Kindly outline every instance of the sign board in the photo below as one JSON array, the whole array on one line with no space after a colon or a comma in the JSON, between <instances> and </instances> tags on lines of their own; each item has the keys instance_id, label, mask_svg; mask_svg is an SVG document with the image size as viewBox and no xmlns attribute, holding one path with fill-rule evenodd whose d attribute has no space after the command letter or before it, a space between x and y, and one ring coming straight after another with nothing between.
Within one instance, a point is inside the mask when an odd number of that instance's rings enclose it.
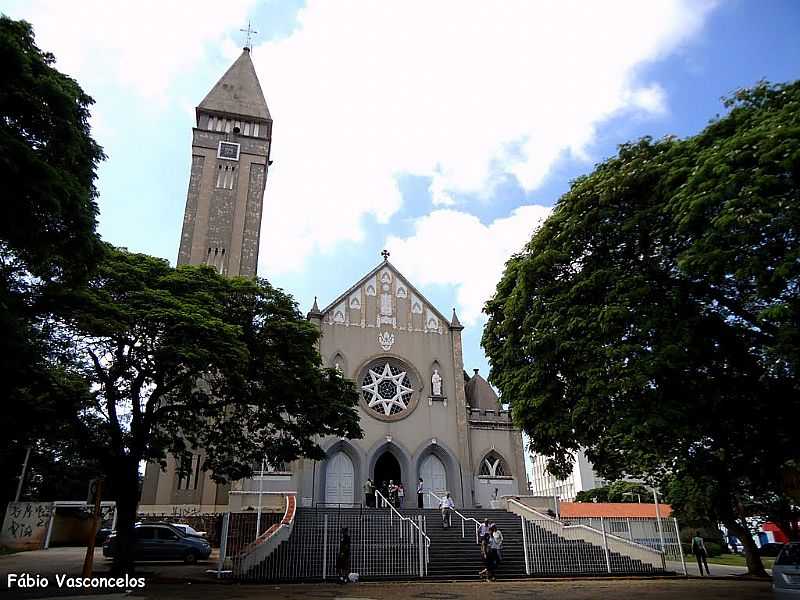
<instances>
[{"instance_id":1,"label":"sign board","mask_svg":"<svg viewBox=\"0 0 800 600\"><path fill-rule=\"evenodd\" d=\"M0 538L0 545L17 550L34 550L43 548L49 524L53 514L53 502L9 502L7 509Z\"/></svg>"}]
</instances>

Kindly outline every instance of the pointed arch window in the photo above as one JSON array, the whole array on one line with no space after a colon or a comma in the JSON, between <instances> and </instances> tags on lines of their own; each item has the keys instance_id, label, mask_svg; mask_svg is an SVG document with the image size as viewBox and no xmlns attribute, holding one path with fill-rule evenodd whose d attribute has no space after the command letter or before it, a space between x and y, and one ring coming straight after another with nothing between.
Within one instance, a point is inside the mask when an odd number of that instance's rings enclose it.
<instances>
[{"instance_id":1,"label":"pointed arch window","mask_svg":"<svg viewBox=\"0 0 800 600\"><path fill-rule=\"evenodd\" d=\"M479 476L497 478L510 476L510 473L504 460L497 452L492 451L487 454L482 461L479 472Z\"/></svg>"}]
</instances>

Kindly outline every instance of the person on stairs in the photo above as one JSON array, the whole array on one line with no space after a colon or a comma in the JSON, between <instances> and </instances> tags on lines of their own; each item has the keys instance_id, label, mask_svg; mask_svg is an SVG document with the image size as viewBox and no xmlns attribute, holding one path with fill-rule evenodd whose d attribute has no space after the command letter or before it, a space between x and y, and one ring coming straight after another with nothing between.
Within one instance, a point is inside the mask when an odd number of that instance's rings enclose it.
<instances>
[{"instance_id":1,"label":"person on stairs","mask_svg":"<svg viewBox=\"0 0 800 600\"><path fill-rule=\"evenodd\" d=\"M442 529L446 529L452 527L452 511L454 508L454 503L449 492L441 499L439 507L442 515Z\"/></svg>"},{"instance_id":2,"label":"person on stairs","mask_svg":"<svg viewBox=\"0 0 800 600\"><path fill-rule=\"evenodd\" d=\"M402 508L404 503L405 493L403 484L399 483L397 486L397 508Z\"/></svg>"},{"instance_id":3,"label":"person on stairs","mask_svg":"<svg viewBox=\"0 0 800 600\"><path fill-rule=\"evenodd\" d=\"M375 488L374 484L371 479L368 478L364 484L363 489L365 496L366 506L373 508L375 507L375 502L376 498L375 493Z\"/></svg>"},{"instance_id":4,"label":"person on stairs","mask_svg":"<svg viewBox=\"0 0 800 600\"><path fill-rule=\"evenodd\" d=\"M421 509L424 507L424 494L423 479L420 477L417 486L417 496L418 508Z\"/></svg>"},{"instance_id":5,"label":"person on stairs","mask_svg":"<svg viewBox=\"0 0 800 600\"><path fill-rule=\"evenodd\" d=\"M503 535L500 529L493 524L491 529L495 530L492 535L494 539L496 547L497 553L497 564L499 565L502 560Z\"/></svg>"}]
</instances>

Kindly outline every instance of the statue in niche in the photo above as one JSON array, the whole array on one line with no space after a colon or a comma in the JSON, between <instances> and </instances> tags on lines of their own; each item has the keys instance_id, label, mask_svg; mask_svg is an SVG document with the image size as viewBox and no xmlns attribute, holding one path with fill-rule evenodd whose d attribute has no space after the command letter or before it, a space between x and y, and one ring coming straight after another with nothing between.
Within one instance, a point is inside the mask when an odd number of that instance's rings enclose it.
<instances>
[{"instance_id":1,"label":"statue in niche","mask_svg":"<svg viewBox=\"0 0 800 600\"><path fill-rule=\"evenodd\" d=\"M433 396L442 396L442 378L439 372L438 368L435 368L431 380L432 392Z\"/></svg>"}]
</instances>

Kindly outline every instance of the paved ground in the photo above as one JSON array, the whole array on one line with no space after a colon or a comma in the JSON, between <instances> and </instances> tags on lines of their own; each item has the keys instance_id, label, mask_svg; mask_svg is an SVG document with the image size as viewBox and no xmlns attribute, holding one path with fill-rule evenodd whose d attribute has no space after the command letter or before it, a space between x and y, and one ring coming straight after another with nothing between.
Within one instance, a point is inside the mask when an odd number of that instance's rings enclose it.
<instances>
[{"instance_id":1,"label":"paved ground","mask_svg":"<svg viewBox=\"0 0 800 600\"><path fill-rule=\"evenodd\" d=\"M81 575L85 554L85 548L65 547L57 547L46 550L30 551L0 556L0 590L5 589L8 573L25 573L36 574L53 579L57 573L73 576ZM173 579L206 579L206 570L216 568L216 561L218 550L214 549L208 561L200 561L195 565L186 565L180 562L166 561L140 563L139 568L144 576ZM110 568L111 561L103 557L101 548L97 548L94 555L93 572L98 575L106 574Z\"/></svg>"},{"instance_id":2,"label":"paved ground","mask_svg":"<svg viewBox=\"0 0 800 600\"><path fill-rule=\"evenodd\" d=\"M207 577L205 571L216 566L213 560L193 566L170 562L142 563L139 574L164 580L192 579L192 583L147 583L144 590L133 590L127 594L94 590L92 600L163 599L226 600L230 599L255 600L346 600L353 599L370 600L565 600L581 600L597 598L603 600L655 600L676 599L727 600L732 599L751 600L772 598L769 582L743 580L729 575L742 573L742 568L711 565L712 574L727 577L723 579L660 579L638 580L615 579L577 580L544 580L489 583L471 582L447 583L366 583L344 586L325 584L281 585L241 585L226 583L198 583ZM55 574L80 575L84 551L79 548L54 548L46 551L25 552L0 557L0 598L57 598L64 600L75 596L80 591L57 588ZM49 588L27 590L7 589L7 574L24 572L42 575L50 580ZM110 565L98 549L95 558L95 576L105 574ZM686 563L692 573L696 565ZM669 565L677 570L680 565Z\"/></svg>"},{"instance_id":3,"label":"paved ground","mask_svg":"<svg viewBox=\"0 0 800 600\"><path fill-rule=\"evenodd\" d=\"M739 576L747 574L747 567L724 565L709 563L708 565L712 577ZM694 557L692 555L691 560L686 559L687 573L690 576L699 576L698 566ZM667 568L679 574L683 574L683 568L681 563L677 562L667 562ZM768 574L771 571L767 569Z\"/></svg>"},{"instance_id":4,"label":"paved ground","mask_svg":"<svg viewBox=\"0 0 800 600\"><path fill-rule=\"evenodd\" d=\"M286 585L282 586L206 584L158 585L147 586L144 591L135 591L130 594L118 593L114 594L104 593L91 596L92 600L181 599L189 598L207 600L467 600L585 600L593 599L610 600L692 600L768 600L772 598L769 583L740 580L689 579L685 580L595 580L527 581L496 583L404 583L339 585ZM27 593L12 591L0 592L0 598L56 598L63 600L80 597L71 592L58 594L56 590Z\"/></svg>"}]
</instances>

